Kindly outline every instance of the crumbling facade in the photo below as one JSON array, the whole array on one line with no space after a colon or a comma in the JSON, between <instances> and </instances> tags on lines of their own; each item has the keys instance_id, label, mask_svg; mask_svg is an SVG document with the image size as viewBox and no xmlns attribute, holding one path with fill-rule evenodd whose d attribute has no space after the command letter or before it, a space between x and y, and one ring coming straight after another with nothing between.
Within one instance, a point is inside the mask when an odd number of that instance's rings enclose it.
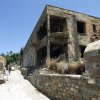
<instances>
[{"instance_id":1,"label":"crumbling facade","mask_svg":"<svg viewBox=\"0 0 100 100\"><path fill-rule=\"evenodd\" d=\"M23 50L21 50L21 65L24 67L32 66L36 68L38 68L43 65L50 62L49 61L52 59L63 60L69 61L67 62L77 61L79 58L84 57L84 51L86 47L90 42L90 36L98 30L100 30L100 18L95 17L80 13L69 10L64 9L52 6L47 5L44 10L33 31L28 41Z\"/></svg>"},{"instance_id":2,"label":"crumbling facade","mask_svg":"<svg viewBox=\"0 0 100 100\"><path fill-rule=\"evenodd\" d=\"M4 78L4 74L6 65L6 59L4 57L0 56L0 84L4 83L5 82Z\"/></svg>"},{"instance_id":3,"label":"crumbling facade","mask_svg":"<svg viewBox=\"0 0 100 100\"><path fill-rule=\"evenodd\" d=\"M0 68L2 68L6 66L6 59L4 57L0 56Z\"/></svg>"}]
</instances>

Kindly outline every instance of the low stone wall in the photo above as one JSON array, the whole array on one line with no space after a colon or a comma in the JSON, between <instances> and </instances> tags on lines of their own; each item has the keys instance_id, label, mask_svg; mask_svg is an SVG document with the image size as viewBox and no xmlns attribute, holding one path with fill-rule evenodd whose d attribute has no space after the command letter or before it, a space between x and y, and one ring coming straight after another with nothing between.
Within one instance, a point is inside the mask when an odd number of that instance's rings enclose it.
<instances>
[{"instance_id":1,"label":"low stone wall","mask_svg":"<svg viewBox=\"0 0 100 100\"><path fill-rule=\"evenodd\" d=\"M36 74L34 75L29 77L29 79L34 86L40 91L46 95L50 98L52 99L50 100L100 100L100 87L95 85L96 84L89 84L87 79L83 79L82 77L75 77L64 75L53 74L43 75Z\"/></svg>"},{"instance_id":2,"label":"low stone wall","mask_svg":"<svg viewBox=\"0 0 100 100\"><path fill-rule=\"evenodd\" d=\"M25 77L23 78L27 78L27 72L28 74L27 68L20 68L21 74Z\"/></svg>"}]
</instances>

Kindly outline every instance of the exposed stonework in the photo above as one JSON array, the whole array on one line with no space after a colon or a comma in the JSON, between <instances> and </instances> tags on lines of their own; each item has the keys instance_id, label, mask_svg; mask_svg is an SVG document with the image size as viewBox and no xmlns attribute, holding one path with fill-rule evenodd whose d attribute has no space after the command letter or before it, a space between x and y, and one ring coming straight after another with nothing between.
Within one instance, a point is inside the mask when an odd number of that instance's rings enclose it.
<instances>
[{"instance_id":1,"label":"exposed stonework","mask_svg":"<svg viewBox=\"0 0 100 100\"><path fill-rule=\"evenodd\" d=\"M92 35L90 39L91 43L92 42L99 40L100 40L100 30L98 30L93 34Z\"/></svg>"},{"instance_id":2,"label":"exposed stonework","mask_svg":"<svg viewBox=\"0 0 100 100\"><path fill-rule=\"evenodd\" d=\"M49 63L49 62L52 58L55 59L60 59L61 55L65 55L61 58L63 58L69 62L77 61L79 58L84 57L84 51L86 46L90 43L90 39L91 35L96 31L94 30L100 30L100 18L98 18L84 14L56 7L50 6L46 6L41 16L26 45L22 51L22 65L23 67L27 67L29 70L30 66L34 69L44 66L44 64ZM88 62L86 64L86 74L82 76L74 77L66 75L52 74L36 74L34 71L33 75L28 77L32 84L42 92L52 99L55 100L100 100L100 81L98 75L93 73L93 71L95 71L96 66L97 68L96 72L99 72L100 69L98 69L100 66L100 42L99 40L99 45L96 49L96 45L92 45L92 52L88 49L86 49L85 53L85 57ZM23 70L23 74L27 74L27 70ZM89 59L92 58L93 62Z\"/></svg>"},{"instance_id":3,"label":"exposed stonework","mask_svg":"<svg viewBox=\"0 0 100 100\"><path fill-rule=\"evenodd\" d=\"M34 86L43 93L47 95L47 96L51 98L51 100L100 100L100 87L92 84L89 84L87 79L83 79L83 78L79 76L76 76L72 75L75 77L64 75L59 75L57 74L53 75L55 74L43 75L45 74L39 75L36 74L32 76L31 75L29 79Z\"/></svg>"},{"instance_id":4,"label":"exposed stonework","mask_svg":"<svg viewBox=\"0 0 100 100\"><path fill-rule=\"evenodd\" d=\"M87 60L85 67L86 65L86 74L88 77L89 75L92 80L93 78L94 83L95 83L100 86L100 40L89 44L86 49L85 52L85 56L86 62Z\"/></svg>"},{"instance_id":5,"label":"exposed stonework","mask_svg":"<svg viewBox=\"0 0 100 100\"><path fill-rule=\"evenodd\" d=\"M49 74L43 74L45 73L39 74L34 74L28 78L35 87L43 93L45 94L53 100L100 100L100 40L89 44L86 49L85 51L86 67L86 72L83 76L77 75L71 75Z\"/></svg>"},{"instance_id":6,"label":"exposed stonework","mask_svg":"<svg viewBox=\"0 0 100 100\"><path fill-rule=\"evenodd\" d=\"M0 56L0 66L5 67L6 65L6 59L4 57Z\"/></svg>"},{"instance_id":7,"label":"exposed stonework","mask_svg":"<svg viewBox=\"0 0 100 100\"><path fill-rule=\"evenodd\" d=\"M21 49L21 65L24 67L32 66L35 68L39 67L50 61L50 59L54 58L54 59L59 57L61 54L65 54L66 60L70 62L75 61L84 56L83 54L86 46L90 43L90 38L92 34L93 34L95 30L100 30L100 18L98 18L84 14L56 7L47 5L44 10L32 33L26 45L22 51Z\"/></svg>"},{"instance_id":8,"label":"exposed stonework","mask_svg":"<svg viewBox=\"0 0 100 100\"><path fill-rule=\"evenodd\" d=\"M27 69L23 70L23 74L27 75L27 70L31 71L37 68L40 68L46 64L47 63L48 65L51 59L56 59L62 60L62 58L66 61L70 63L74 61L75 62L84 57L84 51L87 45L91 42L90 39L97 30L100 30L100 18L98 18L84 14L56 7L50 6L47 5L44 10L30 37L26 45L22 51L21 49L21 64L22 66L27 68ZM100 39L97 48L95 43L94 42L91 48L93 48L91 52L89 49L86 49L85 54L85 59L87 60L86 65L86 74L84 74L84 76L78 78L76 77L69 77L68 75L50 74L38 74L34 72L32 76L29 76L29 79L35 87L36 87L42 92L50 97L51 99L56 100L100 100L100 75L97 75L100 70L99 71L100 63L100 50L97 49L98 48L100 49ZM91 72L95 70L96 72L94 75L93 72ZM94 69L97 67L97 70ZM88 48L91 44L87 47Z\"/></svg>"},{"instance_id":9,"label":"exposed stonework","mask_svg":"<svg viewBox=\"0 0 100 100\"><path fill-rule=\"evenodd\" d=\"M4 77L5 68L6 64L6 59L4 57L0 56L0 84L3 84L5 82Z\"/></svg>"}]
</instances>

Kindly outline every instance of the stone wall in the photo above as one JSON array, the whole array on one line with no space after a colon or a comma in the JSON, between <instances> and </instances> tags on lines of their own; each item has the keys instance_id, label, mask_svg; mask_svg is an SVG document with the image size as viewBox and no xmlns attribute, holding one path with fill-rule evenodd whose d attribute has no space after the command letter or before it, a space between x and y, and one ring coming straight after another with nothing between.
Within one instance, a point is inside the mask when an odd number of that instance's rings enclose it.
<instances>
[{"instance_id":1,"label":"stone wall","mask_svg":"<svg viewBox=\"0 0 100 100\"><path fill-rule=\"evenodd\" d=\"M52 99L50 100L100 100L100 87L93 84L89 84L87 79L83 79L82 77L77 77L79 76L74 77L65 75L57 75L59 74L55 75L53 74L43 75L36 74L30 77L29 78L29 79L34 86L40 91L46 95L50 98Z\"/></svg>"},{"instance_id":2,"label":"stone wall","mask_svg":"<svg viewBox=\"0 0 100 100\"><path fill-rule=\"evenodd\" d=\"M29 79L34 86L43 93L47 95L47 96L53 100L100 100L100 40L89 44L86 49L85 52L86 67L86 71L84 75L82 76L76 75L72 75L50 74L34 74L31 76L29 76Z\"/></svg>"},{"instance_id":3,"label":"stone wall","mask_svg":"<svg viewBox=\"0 0 100 100\"><path fill-rule=\"evenodd\" d=\"M87 76L88 76L93 80L95 84L100 86L100 40L98 40L98 41L90 43L85 50L85 55L84 53L85 57L85 58L87 62L85 63L86 65L85 64L86 68L86 72L85 72Z\"/></svg>"}]
</instances>

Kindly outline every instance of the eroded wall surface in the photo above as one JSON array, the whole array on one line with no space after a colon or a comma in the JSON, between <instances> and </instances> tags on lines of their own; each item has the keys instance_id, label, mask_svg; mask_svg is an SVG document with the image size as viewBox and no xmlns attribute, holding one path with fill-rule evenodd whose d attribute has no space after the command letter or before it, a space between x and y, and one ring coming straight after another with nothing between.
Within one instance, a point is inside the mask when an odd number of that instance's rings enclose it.
<instances>
[{"instance_id":1,"label":"eroded wall surface","mask_svg":"<svg viewBox=\"0 0 100 100\"><path fill-rule=\"evenodd\" d=\"M39 29L43 23L43 20L47 20L46 18L49 14L49 18L51 16L61 17L62 19L62 17L66 19L66 24L67 22L66 28L67 26L68 40L67 39L68 46L68 50L65 51L68 52L68 61L70 62L78 60L81 56L81 50L79 46L79 45L86 46L90 43L90 38L93 33L94 33L93 30L93 25L96 25L96 30L100 30L100 18L95 17L80 13L69 10L64 9L57 7L50 6L46 6L43 13L42 14L33 31L29 39L30 40L28 40L23 52L24 52L23 59L23 65L27 67L27 66L34 65L36 66L37 56L37 54L36 47L35 47L31 45L32 41L37 41L37 30L39 30ZM85 33L82 35L80 35L77 31L77 21L84 22L85 24ZM50 48L47 43L46 41L47 48L48 47ZM44 39L46 40L49 38ZM42 44L43 46L43 43ZM48 56L48 53L47 54Z\"/></svg>"},{"instance_id":2,"label":"eroded wall surface","mask_svg":"<svg viewBox=\"0 0 100 100\"><path fill-rule=\"evenodd\" d=\"M77 78L73 77L69 77L66 75L41 75L37 74L39 75L34 75L29 78L29 79L34 86L43 93L45 94L53 100L100 100L100 87L95 85L96 84L89 84L87 79L84 79L76 77Z\"/></svg>"}]
</instances>

